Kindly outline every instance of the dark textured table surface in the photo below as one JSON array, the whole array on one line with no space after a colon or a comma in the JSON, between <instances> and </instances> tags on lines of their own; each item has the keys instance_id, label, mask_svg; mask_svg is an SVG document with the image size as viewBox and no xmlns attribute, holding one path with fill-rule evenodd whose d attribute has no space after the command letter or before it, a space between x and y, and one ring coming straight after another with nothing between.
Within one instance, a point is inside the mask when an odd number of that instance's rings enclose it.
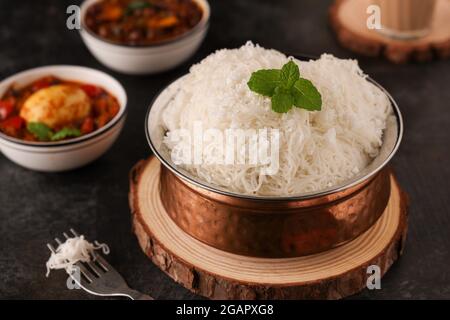
<instances>
[{"instance_id":1,"label":"dark textured table surface","mask_svg":"<svg viewBox=\"0 0 450 320\"><path fill-rule=\"evenodd\" d=\"M329 52L340 57L355 57L352 53L340 48L327 24L327 9L329 1L285 1L211 0L212 14L210 31L201 48L191 60L173 71L155 76L136 77L123 75L107 70L92 57L83 44L77 31L69 31L65 26L66 6L80 1L70 0L11 1L1 0L0 5L0 77L3 78L25 69L48 64L65 64L82 65L106 71L117 78L126 88L129 100L129 116L124 131L117 142L107 154L89 166L71 172L56 174L37 173L19 167L0 155L0 298L59 299L91 299L95 298L79 290L66 290L64 272L53 271L49 278L45 278L45 262L49 255L44 243L72 226L94 239L108 243L112 251L109 260L123 275L132 287L149 293L158 299L192 299L199 298L174 282L153 265L140 250L131 229L127 198L128 188L128 172L134 163L150 154L144 135L144 116L149 103L157 92L173 79L187 72L190 65L219 48L240 46L248 40L289 53L304 53L317 55L323 52ZM364 70L388 89L400 105L406 126L403 143L393 162L401 184L411 197L409 233L405 253L382 280L382 290L366 291L353 297L366 299L419 298L450 298L450 253L448 247L450 243L450 166L450 134L450 63L446 61L396 66L381 60L358 57Z\"/></svg>"}]
</instances>

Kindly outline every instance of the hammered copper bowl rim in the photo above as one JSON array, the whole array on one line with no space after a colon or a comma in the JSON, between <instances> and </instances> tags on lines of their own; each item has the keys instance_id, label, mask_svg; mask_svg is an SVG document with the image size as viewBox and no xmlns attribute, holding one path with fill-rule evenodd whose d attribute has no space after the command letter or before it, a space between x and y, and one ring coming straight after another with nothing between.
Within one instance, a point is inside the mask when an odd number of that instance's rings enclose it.
<instances>
[{"instance_id":1,"label":"hammered copper bowl rim","mask_svg":"<svg viewBox=\"0 0 450 320\"><path fill-rule=\"evenodd\" d=\"M395 137L395 141L390 141L391 146L381 158L381 154L359 174L352 178L342 183L320 191L286 196L266 196L242 194L226 190L225 188L204 182L181 168L179 168L163 155L155 144L152 137L152 130L150 122L155 116L155 106L161 96L168 93L172 87L176 86L179 81L183 79L186 75L176 79L160 91L151 102L146 114L145 121L145 130L147 141L151 149L154 154L164 166L184 181L195 187L200 192L219 197L224 196L245 200L273 202L284 201L302 201L312 199L319 199L328 198L329 196L338 195L336 200L343 197L351 194L358 189L360 185L371 180L376 174L388 164L400 146L403 134L403 122L400 110L396 102L386 89L369 77L366 79L385 93L392 105L394 120L388 138L391 140ZM293 56L299 60L309 60L310 56L301 56L297 55ZM386 132L387 128L383 134L383 140L386 140ZM382 148L386 144L383 143Z\"/></svg>"},{"instance_id":2,"label":"hammered copper bowl rim","mask_svg":"<svg viewBox=\"0 0 450 320\"><path fill-rule=\"evenodd\" d=\"M237 197L214 192L197 186L182 178L171 170L164 166L161 170L166 170L170 173L183 184L193 193L195 193L197 197L202 197L210 200L216 203L225 203L235 208L254 210L255 206L260 206L260 211L270 213L274 210L278 210L282 209L284 213L288 214L292 211L297 211L300 209L307 211L311 211L325 205L332 205L345 199L349 199L362 190L366 188L370 188L371 183L377 176L378 172L367 179L355 185L338 192L330 194L307 198L308 199L291 198L287 199L285 198L280 201L272 201L275 199L258 199Z\"/></svg>"},{"instance_id":3,"label":"hammered copper bowl rim","mask_svg":"<svg viewBox=\"0 0 450 320\"><path fill-rule=\"evenodd\" d=\"M298 199L294 198L281 201L274 201L271 199L256 199L236 197L222 194L210 191L192 184L179 176L167 167L163 166L160 171L168 171L167 174L173 175L173 178L178 180L189 189L191 193L196 194L192 197L201 197L209 200L215 203L220 203L229 205L237 209L248 209L252 211L258 205L260 213L273 213L273 210L283 210L283 213L288 214L302 210L306 213L317 209L324 206L329 206L344 201L353 197L364 189L370 188L373 182L383 169L367 179L353 186L341 191L322 196L313 197L306 199ZM386 168L386 172L390 172L390 168ZM167 173L160 172L162 175Z\"/></svg>"}]
</instances>

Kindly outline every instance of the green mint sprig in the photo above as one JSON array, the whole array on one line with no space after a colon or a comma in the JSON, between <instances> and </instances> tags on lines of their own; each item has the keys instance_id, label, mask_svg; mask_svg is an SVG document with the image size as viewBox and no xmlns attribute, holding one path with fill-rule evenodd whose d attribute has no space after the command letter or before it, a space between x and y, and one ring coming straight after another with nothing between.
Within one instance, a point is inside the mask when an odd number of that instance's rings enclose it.
<instances>
[{"instance_id":1,"label":"green mint sprig","mask_svg":"<svg viewBox=\"0 0 450 320\"><path fill-rule=\"evenodd\" d=\"M55 133L46 125L44 123L36 122L30 122L27 126L27 130L33 134L39 141L56 141L61 140L65 138L72 137L77 137L81 135L80 129L65 127Z\"/></svg>"},{"instance_id":2,"label":"green mint sprig","mask_svg":"<svg viewBox=\"0 0 450 320\"><path fill-rule=\"evenodd\" d=\"M293 106L311 111L321 111L322 101L321 95L315 86L307 79L301 78L298 66L291 60L280 69L264 69L253 72L250 79L247 84L250 89L257 93L271 98L272 110L279 113L287 113Z\"/></svg>"}]
</instances>

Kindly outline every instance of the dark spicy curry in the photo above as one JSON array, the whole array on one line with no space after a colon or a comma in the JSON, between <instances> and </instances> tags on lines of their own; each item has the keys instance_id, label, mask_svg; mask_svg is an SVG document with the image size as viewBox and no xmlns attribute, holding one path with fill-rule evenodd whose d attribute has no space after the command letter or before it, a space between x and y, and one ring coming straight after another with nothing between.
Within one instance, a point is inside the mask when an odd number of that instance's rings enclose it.
<instances>
[{"instance_id":1,"label":"dark spicy curry","mask_svg":"<svg viewBox=\"0 0 450 320\"><path fill-rule=\"evenodd\" d=\"M129 45L150 45L172 39L183 34L192 29L197 25L202 18L203 12L199 5L193 0L102 0L88 7L85 18L85 23L88 28L100 37L115 43Z\"/></svg>"},{"instance_id":2,"label":"dark spicy curry","mask_svg":"<svg viewBox=\"0 0 450 320\"><path fill-rule=\"evenodd\" d=\"M92 132L104 126L118 114L120 107L116 98L101 87L89 84L63 80L50 75L39 79L20 89L11 86L0 99L0 131L12 137L28 141L56 141L78 137Z\"/></svg>"}]
</instances>

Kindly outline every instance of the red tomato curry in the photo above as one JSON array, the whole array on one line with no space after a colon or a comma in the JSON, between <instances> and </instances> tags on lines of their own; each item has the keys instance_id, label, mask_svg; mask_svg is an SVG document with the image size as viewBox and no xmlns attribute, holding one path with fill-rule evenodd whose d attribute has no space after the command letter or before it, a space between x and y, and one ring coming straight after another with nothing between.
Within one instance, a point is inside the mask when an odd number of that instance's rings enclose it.
<instances>
[{"instance_id":1,"label":"red tomato curry","mask_svg":"<svg viewBox=\"0 0 450 320\"><path fill-rule=\"evenodd\" d=\"M22 88L18 89L13 85L9 88L0 99L0 131L5 134L12 137L28 141L53 141L64 140L88 134L104 126L118 114L120 107L117 99L107 91L100 87L95 85L64 80L53 76L45 76ZM66 122L52 126L38 122L29 122L21 115L21 111L28 99L34 94L41 90L52 87L57 86L77 90L82 96L87 107L85 107L86 113L71 122ZM54 117L60 106L56 102L65 103L60 99L53 99L45 112ZM70 120L70 112L78 112L72 109L70 104L65 111L67 120L67 112ZM28 108L33 109L33 105L28 101ZM71 100L71 97L67 97L63 96L64 100Z\"/></svg>"}]
</instances>

